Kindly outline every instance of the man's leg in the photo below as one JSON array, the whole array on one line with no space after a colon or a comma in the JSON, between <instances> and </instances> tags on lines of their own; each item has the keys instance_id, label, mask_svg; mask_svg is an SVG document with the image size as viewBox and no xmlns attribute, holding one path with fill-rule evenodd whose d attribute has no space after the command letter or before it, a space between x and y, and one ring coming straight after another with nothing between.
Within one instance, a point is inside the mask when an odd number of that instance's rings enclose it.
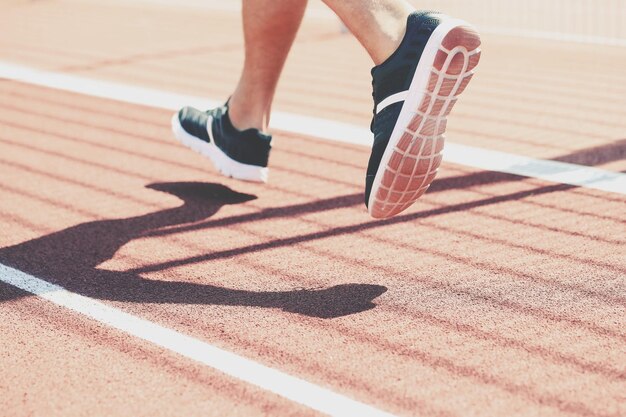
<instances>
[{"instance_id":1,"label":"man's leg","mask_svg":"<svg viewBox=\"0 0 626 417\"><path fill-rule=\"evenodd\" d=\"M401 0L323 0L326 5L333 10L367 51L376 65L380 64L396 50L405 34L407 18L415 9L407 1Z\"/></svg>"},{"instance_id":2,"label":"man's leg","mask_svg":"<svg viewBox=\"0 0 626 417\"><path fill-rule=\"evenodd\" d=\"M371 216L378 218L391 217L405 210L426 192L436 175L441 162L447 118L454 105L472 77L480 56L480 38L475 29L465 22L439 13L417 12L404 0L323 0L343 21L369 53L376 65L372 70L373 81L374 117L371 124L374 140L366 175L365 188L365 203Z\"/></svg>"},{"instance_id":3,"label":"man's leg","mask_svg":"<svg viewBox=\"0 0 626 417\"><path fill-rule=\"evenodd\" d=\"M323 0L343 21L369 53L376 65L373 70L374 117L371 126L375 137L365 180L365 203L371 215L379 218L390 217L406 209L426 191L435 177L441 160L447 116L472 77L480 55L480 38L477 32L465 22L438 13L416 12L406 0ZM307 0L243 0L243 15L245 42L245 64L240 81L228 105L204 112L191 108L183 108L173 119L172 126L177 139L212 159L217 168L225 175L240 179L267 182L271 136L266 134L275 89L287 56L303 17Z\"/></svg>"},{"instance_id":4,"label":"man's leg","mask_svg":"<svg viewBox=\"0 0 626 417\"><path fill-rule=\"evenodd\" d=\"M240 80L229 102L229 114L234 126L240 130L255 128L263 131L267 131L272 102L278 81L288 54L302 20L308 0L243 0L243 24L245 44L245 57L244 66Z\"/></svg>"},{"instance_id":5,"label":"man's leg","mask_svg":"<svg viewBox=\"0 0 626 417\"><path fill-rule=\"evenodd\" d=\"M227 104L206 111L188 107L182 108L172 119L172 129L177 139L187 146L209 158L213 164L223 175L243 180L262 182L267 182L269 172L268 163L271 146L271 135L267 134L271 107L277 83L303 17L308 0L243 0L242 11L245 46L245 62L239 83Z\"/></svg>"},{"instance_id":6,"label":"man's leg","mask_svg":"<svg viewBox=\"0 0 626 417\"><path fill-rule=\"evenodd\" d=\"M243 0L243 21L245 45L245 61L241 77L229 104L230 119L238 129L256 128L265 131L268 126L272 103L277 83L289 51L302 20L307 0L274 0L270 1L252 0ZM323 0L342 20L368 52L376 65L381 63L398 47L406 28L406 18L415 9L405 0Z\"/></svg>"}]
</instances>

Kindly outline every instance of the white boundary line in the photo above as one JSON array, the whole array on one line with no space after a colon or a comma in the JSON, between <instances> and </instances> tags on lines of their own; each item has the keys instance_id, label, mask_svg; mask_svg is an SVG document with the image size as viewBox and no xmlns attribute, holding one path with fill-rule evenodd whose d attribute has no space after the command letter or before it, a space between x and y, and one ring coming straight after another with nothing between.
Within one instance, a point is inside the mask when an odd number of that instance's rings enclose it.
<instances>
[{"instance_id":1,"label":"white boundary line","mask_svg":"<svg viewBox=\"0 0 626 417\"><path fill-rule=\"evenodd\" d=\"M90 298L73 293L35 277L0 263L0 281L16 287L24 291L34 294L55 304L86 316L100 323L104 324L218 370L227 375L254 385L317 411L333 416L393 417L393 415L324 388L219 348L210 344L130 314Z\"/></svg>"},{"instance_id":2,"label":"white boundary line","mask_svg":"<svg viewBox=\"0 0 626 417\"><path fill-rule=\"evenodd\" d=\"M626 194L626 174L585 166L555 161L532 158L514 154L447 142L444 152L444 161L481 169L512 174L620 194ZM4 78L41 86L129 103L175 110L186 105L202 108L210 108L221 104L221 102L197 97L103 81L41 70L0 61L0 78ZM271 127L275 129L333 141L367 146L371 146L372 134L367 128L346 123L282 112L274 112L272 116Z\"/></svg>"},{"instance_id":3,"label":"white boundary line","mask_svg":"<svg viewBox=\"0 0 626 417\"><path fill-rule=\"evenodd\" d=\"M392 415L329 390L167 328L109 306L90 298L73 293L35 277L0 263L0 281L4 282L129 334L189 358L241 380L257 386L315 410L333 416L380 416L388 417ZM507 153L448 143L446 149L446 161L483 169L509 173L618 193L626 195L626 175L572 164L535 159ZM197 107L212 107L220 103L201 98L44 71L6 63L0 61L0 77L46 87L120 101L160 108L177 109L185 105L193 105ZM371 134L367 129L344 123L293 114L277 112L273 116L272 128L335 141L369 146Z\"/></svg>"}]
</instances>

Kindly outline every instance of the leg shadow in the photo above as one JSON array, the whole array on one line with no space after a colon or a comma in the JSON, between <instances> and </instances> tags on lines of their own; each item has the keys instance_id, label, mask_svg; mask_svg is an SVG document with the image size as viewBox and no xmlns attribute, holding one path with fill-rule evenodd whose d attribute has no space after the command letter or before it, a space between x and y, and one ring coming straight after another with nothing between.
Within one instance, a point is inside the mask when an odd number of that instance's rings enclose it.
<instances>
[{"instance_id":1,"label":"leg shadow","mask_svg":"<svg viewBox=\"0 0 626 417\"><path fill-rule=\"evenodd\" d=\"M151 280L145 279L138 273L130 271L119 272L99 269L100 264L112 258L119 249L128 242L159 230L202 221L212 216L224 205L244 203L257 197L236 192L222 185L190 182L186 183L166 183L150 184L148 188L173 195L182 200L183 204L177 207L130 218L87 222L17 245L0 249L0 262L72 291L89 297L109 300L144 303L203 304L273 308L313 317L333 318L361 312L375 307L373 300L387 290L384 286L358 284L339 285L324 289L274 292L258 292L232 289L193 283ZM5 291L5 287L0 286L0 301L16 298L18 293Z\"/></svg>"}]
</instances>

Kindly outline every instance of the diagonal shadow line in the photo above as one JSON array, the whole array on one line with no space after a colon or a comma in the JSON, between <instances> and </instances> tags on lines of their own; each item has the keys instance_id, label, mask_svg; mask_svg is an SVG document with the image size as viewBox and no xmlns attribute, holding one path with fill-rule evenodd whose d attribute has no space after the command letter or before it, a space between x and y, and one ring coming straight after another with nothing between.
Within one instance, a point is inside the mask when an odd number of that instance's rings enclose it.
<instances>
[{"instance_id":1,"label":"diagonal shadow line","mask_svg":"<svg viewBox=\"0 0 626 417\"><path fill-rule=\"evenodd\" d=\"M593 166L621 159L626 157L626 138L615 142L580 150L550 159L557 161ZM447 183L442 187L442 181L434 182L429 192L452 188L460 188L505 181L521 180L527 177L495 172L487 180L484 176L484 171L472 174L455 177L463 184L455 185ZM120 134L131 135L136 139L154 142L153 138L149 136L143 136L130 132L109 127L95 126L84 122L38 113L42 117L109 131ZM43 134L50 134L43 130L13 122L3 121L2 123L18 128L36 131ZM133 152L134 155L165 163L185 166L186 165L146 155L141 153ZM54 134L65 139L80 142L86 142L78 138L65 135ZM113 147L87 142L91 145L113 150L118 150ZM0 107L7 107L22 112L27 112L26 109L4 105ZM344 144L328 142L324 144L344 148ZM313 159L325 160L325 158L311 155L306 156ZM158 143L170 146L166 141ZM281 150L287 153L294 153L288 150ZM176 146L172 141L171 146ZM447 181L452 180L448 177ZM329 161L334 163L338 161ZM318 177L325 180L326 178Z\"/></svg>"},{"instance_id":2,"label":"diagonal shadow line","mask_svg":"<svg viewBox=\"0 0 626 417\"><path fill-rule=\"evenodd\" d=\"M251 213L198 223L189 225L166 227L145 232L141 237L157 237L192 231L231 226L237 224L283 217L291 217L312 212L352 207L360 204L362 197L360 193L332 198L283 207L265 209L259 212ZM564 290L573 291L591 297L599 298L606 301L620 303L624 300L599 293L565 285ZM534 190L513 194L512 199L522 198L527 195L540 194L544 192ZM452 183L442 187L439 190L443 190L457 186L456 180L464 177L452 177ZM459 210L463 210L470 203L464 203ZM255 246L251 251L264 249ZM564 189L575 186L563 186ZM482 172L483 176L491 174ZM501 175L512 176L510 173ZM447 182L448 178L440 181ZM285 244L292 244L290 240ZM238 252L231 255L236 256ZM509 271L514 274L518 273Z\"/></svg>"},{"instance_id":3,"label":"diagonal shadow line","mask_svg":"<svg viewBox=\"0 0 626 417\"><path fill-rule=\"evenodd\" d=\"M259 212L230 217L217 220L211 220L190 225L178 226L149 232L146 236L159 236L218 227L228 226L240 223L271 219L288 217L305 214L359 206L364 203L362 193L356 193L288 206L268 208ZM462 189L476 185L493 183L498 182L522 180L526 178L517 175L483 171L476 173L441 179L433 183L429 190L429 194L455 189ZM394 224L415 219L417 214L410 215L398 216L392 219L372 222L363 224L373 227L390 223ZM510 195L513 200L540 192L535 190L526 192ZM562 191L576 187L563 185ZM455 210L453 205L447 208L452 211L457 211L462 209ZM510 196L499 196L493 198L504 199Z\"/></svg>"},{"instance_id":4,"label":"diagonal shadow line","mask_svg":"<svg viewBox=\"0 0 626 417\"><path fill-rule=\"evenodd\" d=\"M484 172L478 173L483 179L480 181L484 180L485 176L494 175L494 174L507 177L510 178L522 178L520 177L514 176L510 174L503 174ZM444 187L439 186L440 190L448 189L447 188L447 186L442 186ZM576 290L580 292L580 290L578 289L573 289ZM591 294L591 296L595 296L595 294ZM316 207L316 210L320 208ZM332 206L332 202L331 200L331 204ZM307 203L305 206L308 205Z\"/></svg>"},{"instance_id":5,"label":"diagonal shadow line","mask_svg":"<svg viewBox=\"0 0 626 417\"><path fill-rule=\"evenodd\" d=\"M358 195L357 194L357 196L358 196Z\"/></svg>"},{"instance_id":6,"label":"diagonal shadow line","mask_svg":"<svg viewBox=\"0 0 626 417\"><path fill-rule=\"evenodd\" d=\"M198 223L151 231L145 236L160 236L218 227L228 226L240 223L271 219L288 217L316 212L354 207L363 204L363 193L356 193L331 198L318 200L300 204L265 209L259 212L230 217L216 220L210 220ZM451 190L468 188L476 186L504 182L521 181L528 178L512 174L485 171L445 178L434 181L429 190L429 194ZM502 196L495 196L489 199L480 201L487 201L486 205L491 201L498 202L521 199L534 194L545 194L553 191L544 192L545 187ZM395 223L412 220L419 217L419 213L410 215L398 216L388 221ZM576 186L561 184L546 187L548 190L563 191L580 188ZM452 211L462 210L465 204L476 204L474 203L463 203L458 210L452 206L448 207ZM374 227L378 227L379 222L367 223Z\"/></svg>"},{"instance_id":7,"label":"diagonal shadow line","mask_svg":"<svg viewBox=\"0 0 626 417\"><path fill-rule=\"evenodd\" d=\"M231 257L248 253L278 248L300 243L313 241L346 234L356 233L381 227L419 219L468 210L476 208L524 198L533 195L545 194L569 189L575 186L559 184L541 188L469 202L394 217L389 219L379 220L334 228L328 230L284 238L238 248L221 251L203 255L151 265L132 270L132 272L142 273L153 272L194 263ZM283 212L284 208L275 208L263 212L233 217L204 224L200 223L190 226L188 230L192 230L229 225L257 217L262 220ZM357 194L326 200L326 204L334 202L345 205L345 207L355 205L355 197L359 196L359 203L363 195ZM290 214L300 214L317 211L313 202L290 207ZM164 231L151 232L146 235L152 235L180 230L183 228L171 228Z\"/></svg>"},{"instance_id":8,"label":"diagonal shadow line","mask_svg":"<svg viewBox=\"0 0 626 417\"><path fill-rule=\"evenodd\" d=\"M478 185L506 181L516 181L525 179L525 177L503 173L484 171L475 173L446 178L435 182L431 188L432 192L443 191L451 189L461 189ZM314 209L314 211L325 210L324 206L326 202L330 204L329 209L352 206L358 205L358 194L354 194L355 199L353 203L347 201L342 197L334 198L327 201L322 200L315 202L307 203L301 206L296 207L292 210L285 208L281 211L280 209L260 212L263 215L246 215L234 218L235 221L253 221L257 219L263 219L271 217L279 217L291 214L299 214L310 212L307 208ZM155 235L166 235L170 233L182 232L202 228L212 227L212 223L205 222L200 224L183 226L177 229L172 229L155 232ZM97 164L97 165L121 174L126 174L142 177L138 174L129 172L107 165ZM85 162L79 159L72 158L56 152L42 150L42 152L67 159L75 160L78 162ZM215 223L215 226L227 224L233 224L226 219L221 221L225 223ZM604 218L595 213L593 217ZM176 163L176 164L187 168L185 164ZM24 146L15 143L10 141L13 145Z\"/></svg>"},{"instance_id":9,"label":"diagonal shadow line","mask_svg":"<svg viewBox=\"0 0 626 417\"><path fill-rule=\"evenodd\" d=\"M624 298L617 295L616 296L552 280L535 275L519 271L513 268L500 265L497 269L498 272L507 274L526 281L533 284L538 283L548 288L553 288L567 292L573 292L580 295L591 298L595 298L609 304L622 305L626 302ZM413 249L435 256L445 258L464 265L468 264L468 258L460 255L456 255L447 251L417 246ZM398 243L397 241L369 233L365 238L386 245L399 249L406 248L406 246ZM304 249L320 256L330 257L335 260L350 263L352 258L337 253L331 256L326 252L309 246ZM417 279L424 285L436 290L445 290L456 291L456 289L436 282L432 283L427 280L421 279ZM493 264L479 260L475 260L470 264L486 271L493 272L494 268ZM396 275L398 272L391 268L378 265L370 265L369 268L377 270L384 274L389 274ZM250 231L246 232L256 237L265 238L265 236L256 234ZM439 229L439 226L426 224L425 227ZM483 300L482 295L474 296L474 298ZM498 304L496 300L494 303Z\"/></svg>"},{"instance_id":10,"label":"diagonal shadow line","mask_svg":"<svg viewBox=\"0 0 626 417\"><path fill-rule=\"evenodd\" d=\"M518 395L521 393L526 396L527 387L519 387L510 385L506 380L501 380L485 373L484 377L480 378L483 383L494 385L510 390L513 394ZM443 367L455 373L459 373L459 369L464 370L471 371L471 368L458 367L451 362L445 362ZM434 363L424 362L432 366L441 367L442 363L437 359ZM354 337L358 338L368 343L372 343L372 341L368 338L363 339L362 335L357 334ZM8 299L14 298L21 295L17 294L11 294L10 288L7 292ZM543 401L547 398L542 397L536 397ZM457 326L450 322L450 328ZM591 368L592 371L598 372L596 368ZM4 298L0 294L0 301ZM424 319L424 317L419 317L420 321ZM233 295L232 291L230 291L229 296ZM260 298L261 295L254 296ZM218 288L216 292L220 292ZM591 370L589 369L585 368L585 370Z\"/></svg>"},{"instance_id":11,"label":"diagonal shadow line","mask_svg":"<svg viewBox=\"0 0 626 417\"><path fill-rule=\"evenodd\" d=\"M355 207L363 203L363 193L356 193L331 198L287 206L267 208L258 212L233 216L225 218L188 225L178 226L148 232L144 236L151 237L164 236L178 233L215 228L256 221L283 218L338 209Z\"/></svg>"},{"instance_id":12,"label":"diagonal shadow line","mask_svg":"<svg viewBox=\"0 0 626 417\"><path fill-rule=\"evenodd\" d=\"M445 178L434 182L429 191L430 193L455 189L462 189L479 185L525 180L526 177L511 174L487 171L482 171L474 173ZM342 197L333 198L327 201L323 200L306 203L301 207L294 207L294 210L283 209L283 212L290 215L307 213L313 211L325 210L326 203L330 204L329 209L348 207L358 205L358 194L353 194L356 198L353 204L349 202L344 201ZM145 176L109 165L91 162L97 166L125 175L130 175L145 179L154 180ZM161 162L186 168L195 169L179 162L164 160L157 158L144 156L143 154L134 152L134 155ZM83 160L71 157L61 153L47 150L37 150L39 152L82 163L86 163ZM189 226L184 226L174 230L170 233L189 231L204 227L213 227L205 222L201 224ZM249 221L268 218L263 216L259 217L249 216L251 217L240 216L237 221ZM15 146L31 149L25 145L1 138L0 139ZM285 217L280 214L280 208L277 213L271 213L271 217ZM62 136L64 139L81 141L76 139ZM161 236L169 233L161 231ZM23 169L33 170L32 169L22 166ZM602 218L602 216L594 214L595 217ZM307 207L311 209L307 211ZM216 225L222 225L222 223Z\"/></svg>"},{"instance_id":13,"label":"diagonal shadow line","mask_svg":"<svg viewBox=\"0 0 626 417\"><path fill-rule=\"evenodd\" d=\"M503 181L511 181L524 179L524 177L509 174L480 172L476 173L443 179L434 183L432 187L432 192L441 191L456 188L464 188L470 186ZM352 204L349 200L345 200L343 196L329 201L331 208L342 207L346 207ZM297 214L307 212L305 205L298 207L294 207L294 210L282 210L286 214ZM279 209L274 211L263 212L255 218L261 219L273 217L281 210ZM595 147L587 152L577 152L576 155L583 155L592 154L605 147ZM323 202L318 202L311 205L316 207L316 210L324 206ZM612 149L616 149L616 145L610 145L605 154L610 155ZM244 221L249 220L254 220L254 218L242 218L238 219L236 218L232 220ZM197 225L193 226L188 226L190 229L203 226L208 228L208 225ZM166 230L157 232L158 233L167 234ZM565 155L562 159L567 159L569 155ZM355 199L354 205L358 204Z\"/></svg>"},{"instance_id":14,"label":"diagonal shadow line","mask_svg":"<svg viewBox=\"0 0 626 417\"><path fill-rule=\"evenodd\" d=\"M272 240L267 242L176 260L146 266L129 270L128 272L136 274L156 272L171 268L203 262L234 257L240 255L264 251L327 238L342 235L356 233L381 227L455 212L459 212L527 197L527 196L545 194L569 189L575 186L561 184L536 189L524 191L503 196L498 196L481 200L453 205L372 222L355 224L307 234ZM565 321L575 325L583 327L597 334L626 340L624 336L617 332L579 320L566 318L549 314L542 310L507 302L487 296L468 293L470 297L527 312L557 321Z\"/></svg>"},{"instance_id":15,"label":"diagonal shadow line","mask_svg":"<svg viewBox=\"0 0 626 417\"><path fill-rule=\"evenodd\" d=\"M621 139L610 143L588 148L570 153L570 154L554 158L552 160L563 162L588 166L596 166L620 160L626 160L626 139Z\"/></svg>"},{"instance_id":16,"label":"diagonal shadow line","mask_svg":"<svg viewBox=\"0 0 626 417\"><path fill-rule=\"evenodd\" d=\"M269 208L256 213L247 214L216 220L210 220L190 225L179 226L150 232L146 236L159 236L225 226L246 222L288 217L322 211L354 207L363 204L363 193L357 193L288 206ZM529 178L512 174L487 171L481 171L473 173L444 178L435 181L429 189L428 194L458 189L464 189L477 186L506 182L522 181ZM551 192L543 192L541 188L508 195L492 197L497 202L505 201L509 195L511 200L517 200L535 194L539 195ZM581 188L577 186L564 184L557 184L547 187L555 191L563 191ZM401 222L415 219L416 214L395 217L393 222ZM600 216L595 216L609 220L616 220Z\"/></svg>"},{"instance_id":17,"label":"diagonal shadow line","mask_svg":"<svg viewBox=\"0 0 626 417\"><path fill-rule=\"evenodd\" d=\"M545 319L556 323L563 322L584 328L598 335L612 337L626 341L626 337L621 333L592 324L579 319L574 319L530 306L496 297L457 288L449 285L444 282L432 281L427 278L413 278L412 282L420 281L420 284L432 289L465 296L475 302L486 303L494 306ZM556 282L522 273L509 268L499 267L498 272L507 273L519 278L551 285L563 290L575 292L587 296L597 298L607 303L621 304L625 301L621 298L599 293ZM468 264L467 259L431 249L420 248L426 253L437 256L450 258L454 261ZM305 250L324 256L329 256L327 252L308 247ZM384 274L390 273L390 269L383 267L370 265L370 267L380 271ZM345 261L350 258L335 253L331 258ZM389 245L395 245L390 240L377 238L376 240ZM478 263L483 269L489 265ZM493 267L489 267L488 271L493 271ZM374 238L369 234L370 239Z\"/></svg>"}]
</instances>

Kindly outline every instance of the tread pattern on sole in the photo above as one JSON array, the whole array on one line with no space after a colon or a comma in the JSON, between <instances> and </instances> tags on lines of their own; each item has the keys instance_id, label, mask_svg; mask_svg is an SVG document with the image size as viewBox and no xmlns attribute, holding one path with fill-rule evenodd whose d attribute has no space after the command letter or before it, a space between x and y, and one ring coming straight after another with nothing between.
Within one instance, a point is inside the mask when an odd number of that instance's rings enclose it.
<instances>
[{"instance_id":1,"label":"tread pattern on sole","mask_svg":"<svg viewBox=\"0 0 626 417\"><path fill-rule=\"evenodd\" d=\"M448 32L439 46L421 102L416 109L412 110L412 117L395 146L391 157L386 165L380 185L373 191L374 199L369 208L370 214L376 218L388 218L405 210L426 192L436 175L442 160L442 151L444 146L447 118L455 104L459 95L464 91L473 76L480 57L480 38L475 29L467 26L457 26Z\"/></svg>"}]
</instances>

